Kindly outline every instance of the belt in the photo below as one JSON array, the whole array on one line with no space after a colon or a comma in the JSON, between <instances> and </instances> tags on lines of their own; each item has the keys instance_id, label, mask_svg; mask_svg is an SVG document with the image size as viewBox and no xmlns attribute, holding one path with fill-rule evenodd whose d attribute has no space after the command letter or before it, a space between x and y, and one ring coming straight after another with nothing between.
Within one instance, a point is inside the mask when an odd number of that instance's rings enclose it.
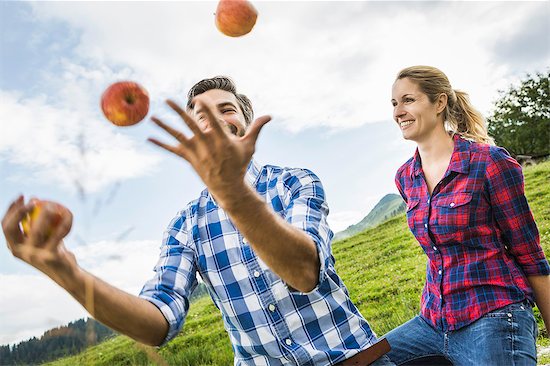
<instances>
[{"instance_id":1,"label":"belt","mask_svg":"<svg viewBox=\"0 0 550 366\"><path fill-rule=\"evenodd\" d=\"M358 353L350 358L343 361L335 365L338 366L365 366L369 365L381 357L385 354L390 351L391 348L389 342L384 338Z\"/></svg>"}]
</instances>

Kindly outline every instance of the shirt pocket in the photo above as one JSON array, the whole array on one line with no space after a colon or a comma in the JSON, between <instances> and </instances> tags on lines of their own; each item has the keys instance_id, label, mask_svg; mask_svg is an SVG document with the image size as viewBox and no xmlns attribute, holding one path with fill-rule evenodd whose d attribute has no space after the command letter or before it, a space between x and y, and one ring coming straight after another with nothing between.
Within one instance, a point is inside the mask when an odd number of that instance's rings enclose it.
<instances>
[{"instance_id":1,"label":"shirt pocket","mask_svg":"<svg viewBox=\"0 0 550 366\"><path fill-rule=\"evenodd\" d=\"M439 197L434 202L434 209L432 213L435 216L433 221L432 230L440 234L448 234L460 241L470 226L471 207L472 197L472 193L465 192L463 193L455 193Z\"/></svg>"},{"instance_id":2,"label":"shirt pocket","mask_svg":"<svg viewBox=\"0 0 550 366\"><path fill-rule=\"evenodd\" d=\"M419 209L420 198L409 198L407 202L407 212L406 210L407 217L407 221L410 229L416 236L416 232L415 228L418 226L421 226L422 218L422 214Z\"/></svg>"}]
</instances>

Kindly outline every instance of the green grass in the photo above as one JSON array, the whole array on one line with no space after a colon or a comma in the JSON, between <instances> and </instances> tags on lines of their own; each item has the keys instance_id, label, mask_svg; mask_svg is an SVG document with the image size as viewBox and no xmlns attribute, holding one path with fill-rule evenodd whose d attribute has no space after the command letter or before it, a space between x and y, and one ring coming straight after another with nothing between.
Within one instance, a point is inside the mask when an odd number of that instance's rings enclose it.
<instances>
[{"instance_id":1,"label":"green grass","mask_svg":"<svg viewBox=\"0 0 550 366\"><path fill-rule=\"evenodd\" d=\"M336 268L349 290L352 298L377 334L382 335L411 318L418 313L421 290L424 282L426 259L409 230L404 215L400 215L372 229L367 230L355 236L333 244L333 252L336 259ZM219 313L208 296L193 302L183 332L167 345L159 349L140 345L124 336L116 337L89 349L77 356L62 359L48 364L57 366L68 365L160 365L225 366L233 364L233 353ZM526 185L526 194L538 225L541 236L541 242L546 254L550 257L550 162L545 162L525 169ZM550 346L549 340L541 336L538 340L539 346ZM539 364L550 363L550 355L539 358ZM539 329L543 327L540 314L536 308L535 312L539 325Z\"/></svg>"}]
</instances>

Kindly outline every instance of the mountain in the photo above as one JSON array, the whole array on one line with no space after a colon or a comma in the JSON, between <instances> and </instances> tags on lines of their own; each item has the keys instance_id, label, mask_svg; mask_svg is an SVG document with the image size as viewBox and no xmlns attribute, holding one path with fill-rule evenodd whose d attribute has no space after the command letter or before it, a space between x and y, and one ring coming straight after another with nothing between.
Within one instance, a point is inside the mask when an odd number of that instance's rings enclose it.
<instances>
[{"instance_id":1,"label":"mountain","mask_svg":"<svg viewBox=\"0 0 550 366\"><path fill-rule=\"evenodd\" d=\"M368 214L358 223L350 226L345 230L335 234L334 240L341 240L355 235L369 228L374 227L391 218L405 211L406 205L401 196L394 194L387 194L382 198Z\"/></svg>"},{"instance_id":2,"label":"mountain","mask_svg":"<svg viewBox=\"0 0 550 366\"><path fill-rule=\"evenodd\" d=\"M35 337L12 346L4 345L0 347L0 365L33 365L78 353L82 351L89 346L100 343L108 338L117 334L109 328L91 318L86 319L80 319L63 326L46 331L39 339Z\"/></svg>"}]
</instances>

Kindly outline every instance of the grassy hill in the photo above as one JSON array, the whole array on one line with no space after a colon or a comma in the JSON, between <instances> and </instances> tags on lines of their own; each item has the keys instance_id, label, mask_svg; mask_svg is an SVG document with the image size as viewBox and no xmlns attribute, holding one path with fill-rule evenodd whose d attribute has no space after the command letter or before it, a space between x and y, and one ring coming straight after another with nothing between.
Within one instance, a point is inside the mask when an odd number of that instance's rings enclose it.
<instances>
[{"instance_id":1,"label":"grassy hill","mask_svg":"<svg viewBox=\"0 0 550 366\"><path fill-rule=\"evenodd\" d=\"M353 237L334 243L333 250L336 260L336 267L350 291L352 298L378 335L382 335L418 313L420 294L424 279L426 259L409 230L404 215L399 215L375 228L367 230ZM196 366L217 365L224 366L233 364L231 345L221 323L221 317L209 298L206 297L195 302L192 306L185 326L180 335L166 346L160 349L140 345L125 337L120 336L91 348L79 355L54 362L48 365L183 365ZM527 195L540 231L542 245L548 258L550 255L550 161L524 169ZM550 363L550 356L545 356L539 359L539 364ZM539 338L539 345L548 346L550 343L547 339ZM539 327L542 327L542 321L536 309Z\"/></svg>"},{"instance_id":2,"label":"grassy hill","mask_svg":"<svg viewBox=\"0 0 550 366\"><path fill-rule=\"evenodd\" d=\"M334 240L336 241L345 239L353 236L367 229L372 228L405 211L406 205L401 196L397 194L387 194L382 198L368 214L362 220L355 224L350 226L343 231L336 233Z\"/></svg>"}]
</instances>

